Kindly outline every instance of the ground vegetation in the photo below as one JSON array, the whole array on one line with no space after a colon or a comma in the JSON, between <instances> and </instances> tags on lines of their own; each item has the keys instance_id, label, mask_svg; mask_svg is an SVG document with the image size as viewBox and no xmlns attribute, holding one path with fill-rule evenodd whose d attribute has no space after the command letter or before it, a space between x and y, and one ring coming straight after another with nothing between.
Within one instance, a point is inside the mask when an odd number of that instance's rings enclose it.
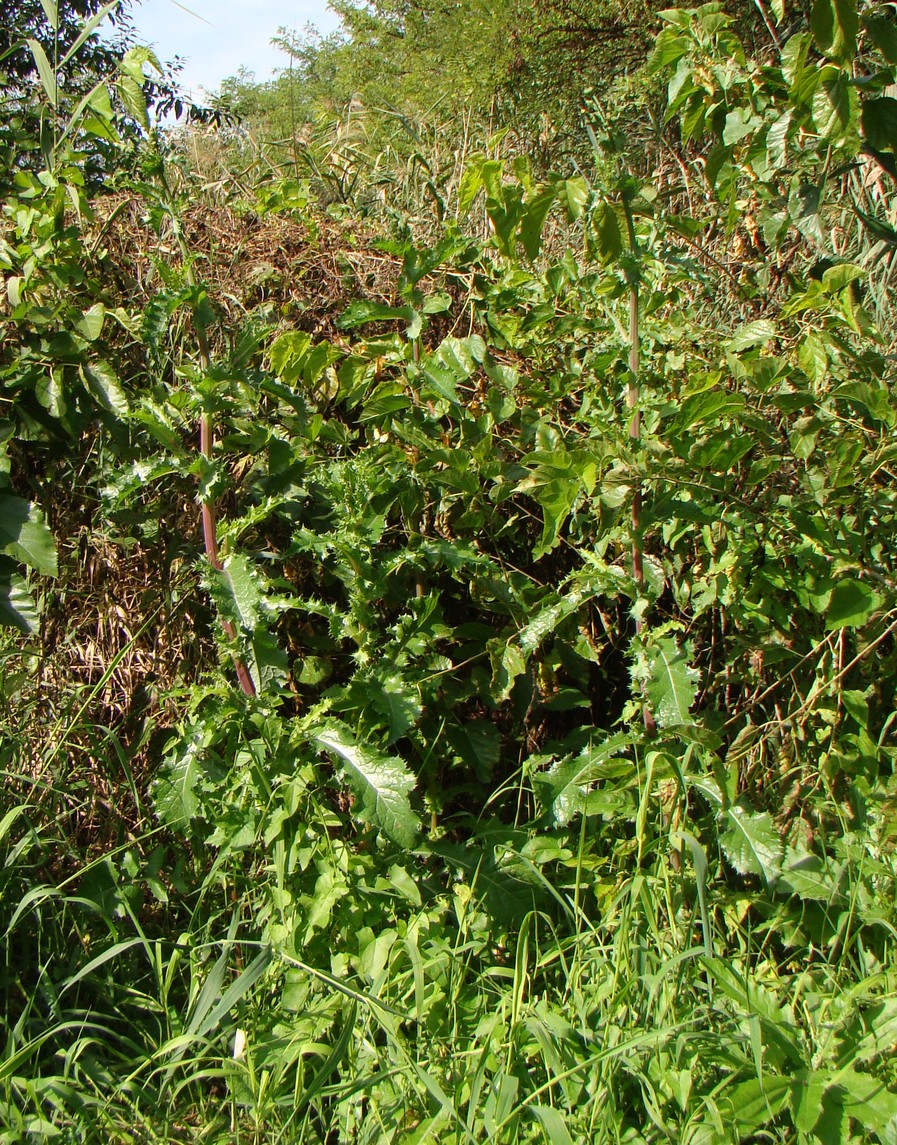
<instances>
[{"instance_id":1,"label":"ground vegetation","mask_svg":"<svg viewBox=\"0 0 897 1145\"><path fill-rule=\"evenodd\" d=\"M14 44L23 68L4 82L0 326L0 722L0 1008L0 1140L88 1142L775 1142L804 1145L897 1140L895 665L897 620L893 278L897 231L896 6L839 0L658 10L659 5L477 6L428 2L340 6L344 32L324 40L281 33L291 60L281 81L225 85L218 130L163 131L151 117L160 61L139 45L113 50L76 100L65 71L92 41L91 8L61 55L42 48L59 11L48 1ZM27 81L34 115L15 113Z\"/></svg>"}]
</instances>

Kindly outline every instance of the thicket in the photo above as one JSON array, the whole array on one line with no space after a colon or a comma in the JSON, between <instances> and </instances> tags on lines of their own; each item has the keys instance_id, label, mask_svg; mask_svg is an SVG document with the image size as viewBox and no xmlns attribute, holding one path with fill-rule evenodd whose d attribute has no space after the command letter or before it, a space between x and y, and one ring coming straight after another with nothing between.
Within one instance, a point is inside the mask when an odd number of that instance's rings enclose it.
<instances>
[{"instance_id":1,"label":"thicket","mask_svg":"<svg viewBox=\"0 0 897 1145\"><path fill-rule=\"evenodd\" d=\"M214 134L159 131L147 110L166 82L152 53L139 47L84 56L104 10L42 2L11 40L4 86L0 319L2 707L0 1139L6 1141L801 1142L897 1141L894 711L897 616L893 268L897 237L896 5L837 0L657 11L657 5L340 5L345 32L329 41L286 41L294 63L275 85L230 84L242 122ZM628 74L616 71L614 42L582 31L630 28Z\"/></svg>"}]
</instances>

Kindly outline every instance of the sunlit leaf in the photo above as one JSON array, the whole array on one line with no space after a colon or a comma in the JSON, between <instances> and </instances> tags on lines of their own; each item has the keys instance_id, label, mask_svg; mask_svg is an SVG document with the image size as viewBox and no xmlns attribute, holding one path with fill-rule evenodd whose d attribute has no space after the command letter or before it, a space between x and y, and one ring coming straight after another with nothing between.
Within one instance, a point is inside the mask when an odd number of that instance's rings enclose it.
<instances>
[{"instance_id":1,"label":"sunlit leaf","mask_svg":"<svg viewBox=\"0 0 897 1145\"><path fill-rule=\"evenodd\" d=\"M9 493L0 493L0 552L20 561L44 575L55 576L57 572L56 550L53 536L36 506Z\"/></svg>"},{"instance_id":2,"label":"sunlit leaf","mask_svg":"<svg viewBox=\"0 0 897 1145\"><path fill-rule=\"evenodd\" d=\"M739 874L761 875L767 883L774 883L781 871L783 847L781 837L768 812L756 812L737 802L725 812L725 827L720 834L720 843L728 860Z\"/></svg>"},{"instance_id":3,"label":"sunlit leaf","mask_svg":"<svg viewBox=\"0 0 897 1145\"><path fill-rule=\"evenodd\" d=\"M810 24L814 39L820 51L828 57L846 65L852 61L856 52L858 24L856 0L815 0L811 13Z\"/></svg>"},{"instance_id":4,"label":"sunlit leaf","mask_svg":"<svg viewBox=\"0 0 897 1145\"><path fill-rule=\"evenodd\" d=\"M693 720L690 711L696 697L698 672L690 666L687 646L681 648L674 637L664 637L658 640L648 642L642 663L636 666L633 674L643 683L645 699L658 727L670 727L691 724Z\"/></svg>"},{"instance_id":5,"label":"sunlit leaf","mask_svg":"<svg viewBox=\"0 0 897 1145\"><path fill-rule=\"evenodd\" d=\"M415 785L415 780L402 760L395 756L388 756L372 748L358 744L347 727L336 721L331 721L310 734L313 742L336 758L342 774L357 798L356 811L360 818L381 830L394 841L405 847L413 847L418 834L420 824L409 802L409 795Z\"/></svg>"},{"instance_id":6,"label":"sunlit leaf","mask_svg":"<svg viewBox=\"0 0 897 1145\"><path fill-rule=\"evenodd\" d=\"M881 596L865 583L849 578L839 580L834 588L826 615L825 624L826 629L831 631L843 628L859 627L866 623L882 602Z\"/></svg>"}]
</instances>

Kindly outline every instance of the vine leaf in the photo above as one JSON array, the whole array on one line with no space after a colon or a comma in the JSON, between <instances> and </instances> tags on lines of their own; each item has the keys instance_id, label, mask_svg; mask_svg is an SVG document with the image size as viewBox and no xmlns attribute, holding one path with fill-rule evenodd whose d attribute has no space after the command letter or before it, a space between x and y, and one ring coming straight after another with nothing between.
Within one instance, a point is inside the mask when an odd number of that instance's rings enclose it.
<instances>
[{"instance_id":1,"label":"vine leaf","mask_svg":"<svg viewBox=\"0 0 897 1145\"><path fill-rule=\"evenodd\" d=\"M818 49L829 58L846 65L851 62L856 52L858 24L856 0L815 0L810 19L810 27Z\"/></svg>"},{"instance_id":2,"label":"vine leaf","mask_svg":"<svg viewBox=\"0 0 897 1145\"><path fill-rule=\"evenodd\" d=\"M56 552L53 536L36 506L18 497L4 493L0 495L0 552L26 564L43 575L55 576L57 572Z\"/></svg>"},{"instance_id":3,"label":"vine leaf","mask_svg":"<svg viewBox=\"0 0 897 1145\"><path fill-rule=\"evenodd\" d=\"M360 802L359 817L381 830L394 841L407 848L414 846L418 834L419 822L409 803L409 794L416 782L400 758L385 755L374 749L357 743L346 726L337 721L330 721L311 733L312 742L338 759L342 775Z\"/></svg>"},{"instance_id":4,"label":"vine leaf","mask_svg":"<svg viewBox=\"0 0 897 1145\"><path fill-rule=\"evenodd\" d=\"M825 628L830 631L848 627L859 627L866 623L875 610L882 604L880 595L863 583L853 579L843 579L834 588L826 615Z\"/></svg>"},{"instance_id":5,"label":"vine leaf","mask_svg":"<svg viewBox=\"0 0 897 1145\"><path fill-rule=\"evenodd\" d=\"M29 591L24 577L15 571L11 561L0 559L0 624L7 624L27 633L36 633L39 629L39 618L35 602Z\"/></svg>"}]
</instances>

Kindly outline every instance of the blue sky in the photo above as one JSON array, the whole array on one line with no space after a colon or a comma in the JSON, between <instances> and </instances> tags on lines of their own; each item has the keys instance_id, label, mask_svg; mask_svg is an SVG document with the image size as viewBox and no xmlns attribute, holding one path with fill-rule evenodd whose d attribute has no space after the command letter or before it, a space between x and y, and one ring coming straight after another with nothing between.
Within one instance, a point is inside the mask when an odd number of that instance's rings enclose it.
<instances>
[{"instance_id":1,"label":"blue sky","mask_svg":"<svg viewBox=\"0 0 897 1145\"><path fill-rule=\"evenodd\" d=\"M163 63L177 55L186 61L180 80L186 90L198 96L201 89L214 90L223 79L236 74L241 65L254 73L259 81L269 78L273 69L287 66L288 57L269 43L280 26L299 31L310 23L325 33L337 27L338 20L326 7L326 0L182 0L180 5L171 0L142 0L132 6L131 12L138 40L154 47Z\"/></svg>"}]
</instances>

